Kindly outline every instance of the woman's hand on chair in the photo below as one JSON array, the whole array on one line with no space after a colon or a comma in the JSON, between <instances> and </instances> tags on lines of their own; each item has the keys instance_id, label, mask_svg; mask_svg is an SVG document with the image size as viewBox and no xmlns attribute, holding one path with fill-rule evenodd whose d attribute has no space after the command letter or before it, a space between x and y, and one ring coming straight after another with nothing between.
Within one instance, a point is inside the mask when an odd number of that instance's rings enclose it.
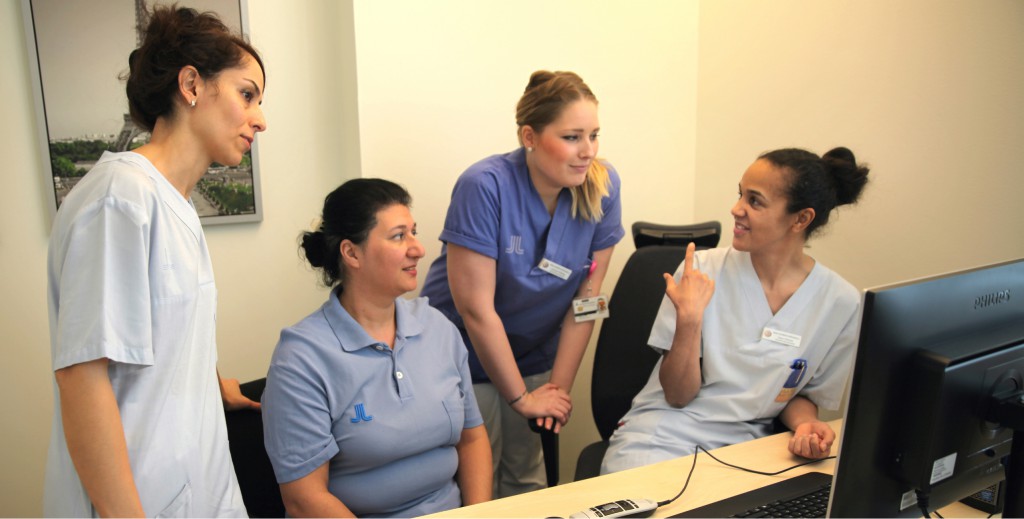
<instances>
[{"instance_id":1,"label":"woman's hand on chair","mask_svg":"<svg viewBox=\"0 0 1024 519\"><path fill-rule=\"evenodd\" d=\"M547 383L526 394L511 407L525 417L537 419L537 424L542 427L558 433L563 425L568 422L572 408L571 398L567 392L553 384Z\"/></svg>"}]
</instances>

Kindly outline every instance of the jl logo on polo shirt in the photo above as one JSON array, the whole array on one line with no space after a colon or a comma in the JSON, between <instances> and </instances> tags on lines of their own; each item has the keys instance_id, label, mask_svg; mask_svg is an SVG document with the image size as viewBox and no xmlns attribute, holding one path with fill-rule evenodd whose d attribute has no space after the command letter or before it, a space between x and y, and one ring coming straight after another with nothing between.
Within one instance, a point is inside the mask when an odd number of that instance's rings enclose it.
<instances>
[{"instance_id":1,"label":"jl logo on polo shirt","mask_svg":"<svg viewBox=\"0 0 1024 519\"><path fill-rule=\"evenodd\" d=\"M515 254L520 255L524 254L524 250L522 248L522 237L519 235L511 235L510 237L511 245L504 250L508 254Z\"/></svg>"},{"instance_id":2,"label":"jl logo on polo shirt","mask_svg":"<svg viewBox=\"0 0 1024 519\"><path fill-rule=\"evenodd\" d=\"M355 417L349 420L353 423L357 423L361 421L371 421L373 418L373 416L367 416L363 402L355 405Z\"/></svg>"}]
</instances>

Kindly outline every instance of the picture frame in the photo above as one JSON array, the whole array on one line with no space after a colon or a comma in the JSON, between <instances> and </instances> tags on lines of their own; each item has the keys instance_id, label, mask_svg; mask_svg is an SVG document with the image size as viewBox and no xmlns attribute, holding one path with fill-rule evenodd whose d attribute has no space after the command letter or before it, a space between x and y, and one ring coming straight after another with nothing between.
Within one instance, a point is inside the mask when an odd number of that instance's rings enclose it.
<instances>
[{"instance_id":1,"label":"picture frame","mask_svg":"<svg viewBox=\"0 0 1024 519\"><path fill-rule=\"evenodd\" d=\"M147 142L149 134L136 127L129 116L123 81L118 78L128 70L128 56L139 44L138 25L144 24L146 13L155 5L172 5L195 8L199 12L215 12L232 31L248 36L247 0L21 0L37 117L37 137L51 218L55 215L62 200L104 151L127 151ZM263 215L257 140L237 168L213 163L191 194L203 225L210 225L262 221Z\"/></svg>"}]
</instances>

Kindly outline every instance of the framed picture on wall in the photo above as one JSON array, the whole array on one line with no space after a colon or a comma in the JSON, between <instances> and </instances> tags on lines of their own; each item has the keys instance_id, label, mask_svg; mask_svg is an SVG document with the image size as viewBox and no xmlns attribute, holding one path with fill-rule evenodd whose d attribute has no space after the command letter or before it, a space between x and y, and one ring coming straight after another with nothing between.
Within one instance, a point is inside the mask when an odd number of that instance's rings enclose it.
<instances>
[{"instance_id":1,"label":"framed picture on wall","mask_svg":"<svg viewBox=\"0 0 1024 519\"><path fill-rule=\"evenodd\" d=\"M22 0L25 28L36 101L40 150L52 217L65 197L105 151L129 151L148 142L149 134L136 126L129 117L124 83L120 78L128 69L128 55L140 45L141 35L137 27L144 26L152 5L176 3L166 0ZM192 192L192 199L204 225L261 221L262 217L257 142L253 142L252 147L237 167L213 163ZM246 0L177 0L178 7L191 7L201 12L212 11L233 31L248 34Z\"/></svg>"}]
</instances>

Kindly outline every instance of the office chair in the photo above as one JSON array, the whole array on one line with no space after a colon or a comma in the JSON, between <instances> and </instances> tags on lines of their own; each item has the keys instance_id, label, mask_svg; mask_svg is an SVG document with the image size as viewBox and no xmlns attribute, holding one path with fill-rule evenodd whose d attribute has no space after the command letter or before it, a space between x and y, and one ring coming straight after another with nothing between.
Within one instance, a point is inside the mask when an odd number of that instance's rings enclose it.
<instances>
[{"instance_id":1,"label":"office chair","mask_svg":"<svg viewBox=\"0 0 1024 519\"><path fill-rule=\"evenodd\" d=\"M250 517L285 517L285 509L278 485L268 456L265 450L262 417L262 412L253 410L241 410L225 412L230 452L244 503ZM240 385L243 395L255 401L260 401L267 380L263 378Z\"/></svg>"},{"instance_id":2,"label":"office chair","mask_svg":"<svg viewBox=\"0 0 1024 519\"><path fill-rule=\"evenodd\" d=\"M527 419L531 430L536 433L540 434L541 438L542 450L545 467L546 480L548 487L556 486L559 482L560 475L559 470L559 450L558 435L551 431L536 425L536 419Z\"/></svg>"},{"instance_id":3,"label":"office chair","mask_svg":"<svg viewBox=\"0 0 1024 519\"><path fill-rule=\"evenodd\" d=\"M614 288L609 305L609 316L602 325L595 349L591 389L591 404L593 415L601 440L584 447L578 458L574 481L597 476L610 438L620 420L630 408L633 399L646 383L660 355L646 344L663 297L665 284L661 273L674 273L685 256L686 236L698 241L698 250L713 247L719 242L720 222L714 221L689 226L669 226L639 222L632 226L637 249L629 258Z\"/></svg>"},{"instance_id":4,"label":"office chair","mask_svg":"<svg viewBox=\"0 0 1024 519\"><path fill-rule=\"evenodd\" d=\"M694 242L698 249L713 248L717 246L721 235L721 224L717 221L709 221L696 224L684 225L666 225L640 221L632 224L632 234L636 249L649 245L673 245L685 247L689 242Z\"/></svg>"}]
</instances>

